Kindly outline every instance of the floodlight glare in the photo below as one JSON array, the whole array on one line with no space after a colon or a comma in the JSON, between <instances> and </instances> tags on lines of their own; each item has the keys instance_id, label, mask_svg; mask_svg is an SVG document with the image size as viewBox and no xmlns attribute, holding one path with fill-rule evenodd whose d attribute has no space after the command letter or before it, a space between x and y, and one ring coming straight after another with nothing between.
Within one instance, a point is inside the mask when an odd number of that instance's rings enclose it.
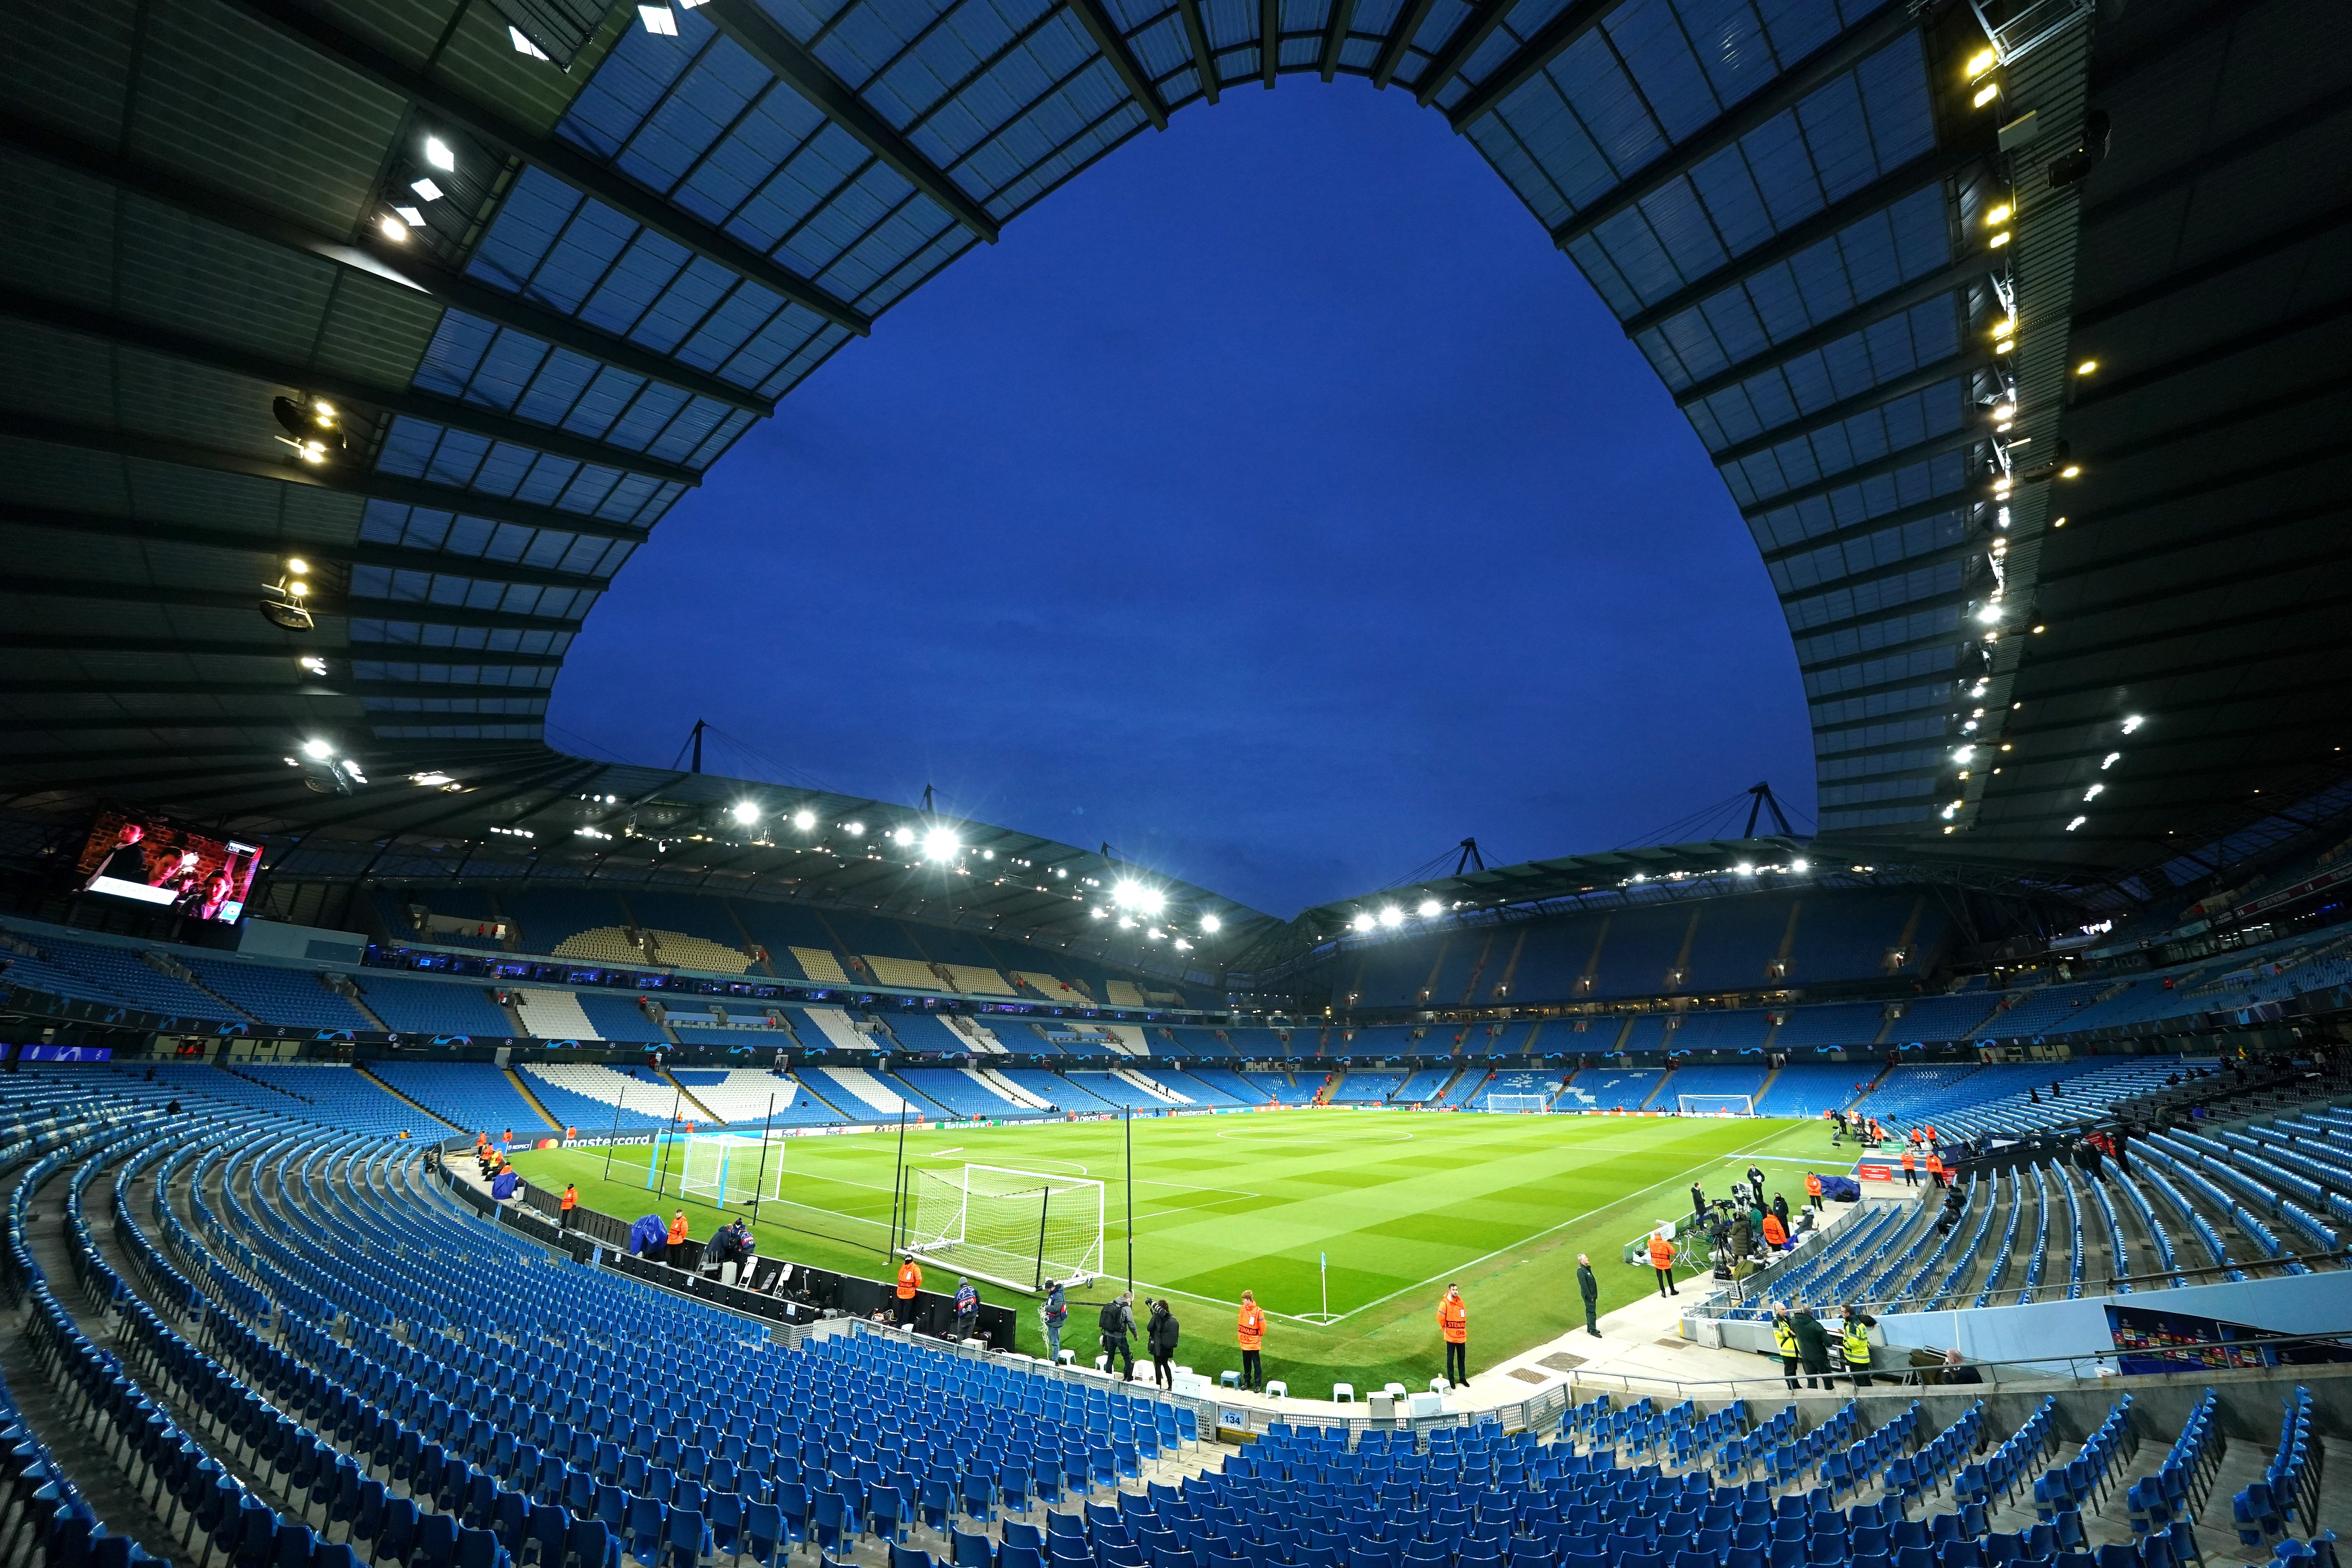
<instances>
[{"instance_id":1,"label":"floodlight glare","mask_svg":"<svg viewBox=\"0 0 2352 1568\"><path fill-rule=\"evenodd\" d=\"M1980 109L1990 103L1999 96L2000 90L1998 84L1989 82L1978 89L1972 99L1972 107Z\"/></svg>"},{"instance_id":2,"label":"floodlight glare","mask_svg":"<svg viewBox=\"0 0 2352 1568\"><path fill-rule=\"evenodd\" d=\"M1099 905L1091 909L1089 912L1093 918L1102 919L1107 917L1108 911Z\"/></svg>"},{"instance_id":3,"label":"floodlight glare","mask_svg":"<svg viewBox=\"0 0 2352 1568\"><path fill-rule=\"evenodd\" d=\"M731 809L730 815L735 822L741 825L750 826L758 822L761 815L760 808L755 803L746 801L737 803Z\"/></svg>"},{"instance_id":4,"label":"floodlight glare","mask_svg":"<svg viewBox=\"0 0 2352 1568\"><path fill-rule=\"evenodd\" d=\"M404 243L408 237L408 227L396 216L386 215L379 220L378 228L384 237L392 241Z\"/></svg>"},{"instance_id":5,"label":"floodlight glare","mask_svg":"<svg viewBox=\"0 0 2352 1568\"><path fill-rule=\"evenodd\" d=\"M911 829L902 826L893 831L891 837L894 843L902 846L908 846L914 842L915 837Z\"/></svg>"},{"instance_id":6,"label":"floodlight glare","mask_svg":"<svg viewBox=\"0 0 2352 1568\"><path fill-rule=\"evenodd\" d=\"M1393 928L1402 924L1405 917L1402 910L1398 906L1383 906L1379 914L1379 920L1381 926Z\"/></svg>"},{"instance_id":7,"label":"floodlight glare","mask_svg":"<svg viewBox=\"0 0 2352 1568\"><path fill-rule=\"evenodd\" d=\"M865 831L865 826L862 822L854 820L844 824L844 830L852 837L862 837Z\"/></svg>"},{"instance_id":8,"label":"floodlight glare","mask_svg":"<svg viewBox=\"0 0 2352 1568\"><path fill-rule=\"evenodd\" d=\"M2122 756L2121 752L2110 752L2104 759L2101 764L2102 771L2111 768Z\"/></svg>"},{"instance_id":9,"label":"floodlight glare","mask_svg":"<svg viewBox=\"0 0 2352 1568\"><path fill-rule=\"evenodd\" d=\"M1423 918L1431 918L1442 913L1443 907L1439 900L1433 898L1423 900L1417 907L1417 913Z\"/></svg>"},{"instance_id":10,"label":"floodlight glare","mask_svg":"<svg viewBox=\"0 0 2352 1568\"><path fill-rule=\"evenodd\" d=\"M456 163L454 154L447 145L437 137L428 135L424 142L424 155L429 163L446 173L455 172Z\"/></svg>"},{"instance_id":11,"label":"floodlight glare","mask_svg":"<svg viewBox=\"0 0 2352 1568\"><path fill-rule=\"evenodd\" d=\"M332 755L332 747L325 741L319 739L311 739L304 743L302 749L305 754L316 760L325 760Z\"/></svg>"},{"instance_id":12,"label":"floodlight glare","mask_svg":"<svg viewBox=\"0 0 2352 1568\"><path fill-rule=\"evenodd\" d=\"M1990 69L1997 61L1997 56L1992 49L1985 49L1978 52L1968 60L1965 68L1967 76L1971 79Z\"/></svg>"},{"instance_id":13,"label":"floodlight glare","mask_svg":"<svg viewBox=\"0 0 2352 1568\"><path fill-rule=\"evenodd\" d=\"M1962 745L1954 753L1955 762L1965 764L1971 761L1974 753L1974 745Z\"/></svg>"},{"instance_id":14,"label":"floodlight glare","mask_svg":"<svg viewBox=\"0 0 2352 1568\"><path fill-rule=\"evenodd\" d=\"M2125 720L2122 726L2122 732L2126 734L2133 733L2145 723L2144 716L2131 715Z\"/></svg>"},{"instance_id":15,"label":"floodlight glare","mask_svg":"<svg viewBox=\"0 0 2352 1568\"><path fill-rule=\"evenodd\" d=\"M946 861L951 859L960 852L961 846L958 837L951 831L943 827L937 827L925 834L922 846L927 858L936 861Z\"/></svg>"},{"instance_id":16,"label":"floodlight glare","mask_svg":"<svg viewBox=\"0 0 2352 1568\"><path fill-rule=\"evenodd\" d=\"M2085 823L2087 818L2082 816L2077 816L2067 824L2065 830L2070 832L2078 828Z\"/></svg>"},{"instance_id":17,"label":"floodlight glare","mask_svg":"<svg viewBox=\"0 0 2352 1568\"><path fill-rule=\"evenodd\" d=\"M1996 624L2001 616L1998 605L1987 605L1978 613L1978 617L1981 623L1989 625Z\"/></svg>"},{"instance_id":18,"label":"floodlight glare","mask_svg":"<svg viewBox=\"0 0 2352 1568\"><path fill-rule=\"evenodd\" d=\"M1367 931L1373 929L1375 922L1374 918L1369 911L1357 914L1350 923L1353 930L1360 931Z\"/></svg>"},{"instance_id":19,"label":"floodlight glare","mask_svg":"<svg viewBox=\"0 0 2352 1568\"><path fill-rule=\"evenodd\" d=\"M1736 875L1743 877L1752 876L1755 872L1755 868L1752 864L1743 862L1735 866L1734 870Z\"/></svg>"},{"instance_id":20,"label":"floodlight glare","mask_svg":"<svg viewBox=\"0 0 2352 1568\"><path fill-rule=\"evenodd\" d=\"M2101 784L2093 784L2085 792L2084 798L2086 803L2095 798L2104 792L2105 785Z\"/></svg>"},{"instance_id":21,"label":"floodlight glare","mask_svg":"<svg viewBox=\"0 0 2352 1568\"><path fill-rule=\"evenodd\" d=\"M328 671L326 661L314 656L305 656L299 659L299 665L305 670L314 675L324 676Z\"/></svg>"},{"instance_id":22,"label":"floodlight glare","mask_svg":"<svg viewBox=\"0 0 2352 1568\"><path fill-rule=\"evenodd\" d=\"M2006 223L2012 216L2013 209L2010 204L2002 203L1990 209L1986 216L1986 221L1989 226L1996 226Z\"/></svg>"},{"instance_id":23,"label":"floodlight glare","mask_svg":"<svg viewBox=\"0 0 2352 1568\"><path fill-rule=\"evenodd\" d=\"M792 819L793 825L795 828L803 831L811 830L815 826L816 818L814 813L805 809L795 812Z\"/></svg>"},{"instance_id":24,"label":"floodlight glare","mask_svg":"<svg viewBox=\"0 0 2352 1568\"><path fill-rule=\"evenodd\" d=\"M1202 916L1201 928L1203 933L1213 934L1221 930L1222 921L1213 914Z\"/></svg>"},{"instance_id":25,"label":"floodlight glare","mask_svg":"<svg viewBox=\"0 0 2352 1568\"><path fill-rule=\"evenodd\" d=\"M1809 869L1809 861L1801 857L1791 861L1790 868L1792 872L1801 873Z\"/></svg>"}]
</instances>

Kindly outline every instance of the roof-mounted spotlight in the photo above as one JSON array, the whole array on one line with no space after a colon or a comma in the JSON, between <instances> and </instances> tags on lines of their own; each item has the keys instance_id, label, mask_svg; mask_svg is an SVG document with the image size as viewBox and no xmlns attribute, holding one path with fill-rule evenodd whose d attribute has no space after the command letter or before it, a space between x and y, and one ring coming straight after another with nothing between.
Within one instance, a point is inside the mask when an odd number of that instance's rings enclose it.
<instances>
[{"instance_id":1,"label":"roof-mounted spotlight","mask_svg":"<svg viewBox=\"0 0 2352 1568\"><path fill-rule=\"evenodd\" d=\"M793 814L792 824L795 829L805 832L814 828L817 820L815 816L811 810L802 809Z\"/></svg>"},{"instance_id":2,"label":"roof-mounted spotlight","mask_svg":"<svg viewBox=\"0 0 2352 1568\"><path fill-rule=\"evenodd\" d=\"M428 135L424 140L422 152L425 161L434 167L445 173L455 173L457 166L455 155L447 144L436 136Z\"/></svg>"},{"instance_id":3,"label":"roof-mounted spotlight","mask_svg":"<svg viewBox=\"0 0 2352 1568\"><path fill-rule=\"evenodd\" d=\"M1383 927L1393 928L1401 925L1405 918L1402 910L1393 905L1382 907L1379 913L1379 921Z\"/></svg>"},{"instance_id":4,"label":"roof-mounted spotlight","mask_svg":"<svg viewBox=\"0 0 2352 1568\"><path fill-rule=\"evenodd\" d=\"M963 847L955 832L944 827L934 827L923 836L922 846L926 858L934 861L944 862L953 859Z\"/></svg>"},{"instance_id":5,"label":"roof-mounted spotlight","mask_svg":"<svg viewBox=\"0 0 2352 1568\"><path fill-rule=\"evenodd\" d=\"M1350 923L1352 929L1358 931L1368 931L1373 929L1376 922L1373 915L1369 912L1360 912L1355 916Z\"/></svg>"},{"instance_id":6,"label":"roof-mounted spotlight","mask_svg":"<svg viewBox=\"0 0 2352 1568\"><path fill-rule=\"evenodd\" d=\"M1201 917L1200 926L1202 932L1206 934L1213 934L1221 930L1222 922L1218 917L1213 914Z\"/></svg>"},{"instance_id":7,"label":"roof-mounted spotlight","mask_svg":"<svg viewBox=\"0 0 2352 1568\"><path fill-rule=\"evenodd\" d=\"M1417 908L1417 913L1423 918L1433 918L1443 912L1443 904L1433 897L1421 901Z\"/></svg>"},{"instance_id":8,"label":"roof-mounted spotlight","mask_svg":"<svg viewBox=\"0 0 2352 1568\"><path fill-rule=\"evenodd\" d=\"M272 399L272 416L285 433L276 438L293 448L300 460L318 465L342 452L344 442L339 413L331 404L320 399L297 399L282 395Z\"/></svg>"},{"instance_id":9,"label":"roof-mounted spotlight","mask_svg":"<svg viewBox=\"0 0 2352 1568\"><path fill-rule=\"evenodd\" d=\"M749 800L737 803L731 807L730 815L735 823L747 826L756 825L761 818L762 814L757 804Z\"/></svg>"}]
</instances>

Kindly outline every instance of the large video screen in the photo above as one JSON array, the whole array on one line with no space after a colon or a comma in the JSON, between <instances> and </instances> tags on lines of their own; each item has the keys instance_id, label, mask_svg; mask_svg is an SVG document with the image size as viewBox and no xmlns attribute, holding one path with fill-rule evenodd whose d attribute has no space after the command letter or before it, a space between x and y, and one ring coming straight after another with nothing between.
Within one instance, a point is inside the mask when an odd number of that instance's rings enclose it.
<instances>
[{"instance_id":1,"label":"large video screen","mask_svg":"<svg viewBox=\"0 0 2352 1568\"><path fill-rule=\"evenodd\" d=\"M258 846L198 834L154 814L109 811L99 816L77 865L82 890L172 909L188 917L232 924L242 916L262 851Z\"/></svg>"}]
</instances>

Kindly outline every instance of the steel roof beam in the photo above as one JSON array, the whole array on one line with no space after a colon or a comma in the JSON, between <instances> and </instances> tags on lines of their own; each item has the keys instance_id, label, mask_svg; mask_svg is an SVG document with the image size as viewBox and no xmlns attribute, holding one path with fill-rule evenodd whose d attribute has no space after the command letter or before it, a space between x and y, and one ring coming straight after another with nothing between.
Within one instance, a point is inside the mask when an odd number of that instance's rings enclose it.
<instances>
[{"instance_id":1,"label":"steel roof beam","mask_svg":"<svg viewBox=\"0 0 2352 1568\"><path fill-rule=\"evenodd\" d=\"M1412 40L1433 6L1434 0L1405 0L1374 60L1370 78L1375 88L1384 89L1390 85Z\"/></svg>"},{"instance_id":2,"label":"steel roof beam","mask_svg":"<svg viewBox=\"0 0 2352 1568\"><path fill-rule=\"evenodd\" d=\"M1916 279L1854 306L1814 326L1697 381L1674 395L1676 405L1685 408L1862 331L1987 275L1985 258L1972 252Z\"/></svg>"},{"instance_id":3,"label":"steel roof beam","mask_svg":"<svg viewBox=\"0 0 2352 1568\"><path fill-rule=\"evenodd\" d=\"M354 470L342 464L303 465L120 431L99 430L26 415L0 412L0 435L307 487L583 536L642 542L650 533L644 528L375 472Z\"/></svg>"},{"instance_id":4,"label":"steel roof beam","mask_svg":"<svg viewBox=\"0 0 2352 1568\"><path fill-rule=\"evenodd\" d=\"M480 141L546 172L650 231L707 260L863 336L870 330L870 318L814 282L672 205L665 197L557 138L540 136L404 63L294 0L231 0L244 11L375 86L425 110Z\"/></svg>"},{"instance_id":5,"label":"steel roof beam","mask_svg":"<svg viewBox=\"0 0 2352 1568\"><path fill-rule=\"evenodd\" d=\"M1890 382L1880 384L1710 455L1717 466L1737 462L1871 412L1894 400L1993 367L1997 362L1988 352L1971 346L1937 362L1918 368Z\"/></svg>"},{"instance_id":6,"label":"steel roof beam","mask_svg":"<svg viewBox=\"0 0 2352 1568\"><path fill-rule=\"evenodd\" d=\"M2333 461L2352 454L2352 439L2291 453L2264 461L2179 483L2128 501L2074 514L2076 523L2101 522L2175 504L2229 489L2285 475L2295 469Z\"/></svg>"},{"instance_id":7,"label":"steel roof beam","mask_svg":"<svg viewBox=\"0 0 2352 1568\"><path fill-rule=\"evenodd\" d=\"M1789 627L1792 639L1807 637L1867 625L1901 614L1908 614L1942 605L1965 604L1968 595L1964 586L1961 590L1930 595L1924 598L1815 626ZM1957 642L1958 638L1955 634L1945 634L1933 640L1939 642Z\"/></svg>"},{"instance_id":8,"label":"steel roof beam","mask_svg":"<svg viewBox=\"0 0 2352 1568\"><path fill-rule=\"evenodd\" d=\"M2252 519L2231 521L2225 533L2204 531L2188 533L2168 540L2150 542L2132 542L2128 563L2137 566L2158 555L2203 548L2240 547L2259 533L2336 518L2352 510L2352 503L2339 498ZM2095 558L2063 569L2040 571L2036 577L2037 590L2046 590L2053 584L2081 577L2102 575L2116 569L2113 562ZM2267 609L2256 613L2252 619L2266 618L2272 612ZM2179 628L2166 627L2163 636L2179 636ZM2132 639L2135 644L2148 640L2144 637ZM2073 652L2054 657L2075 657Z\"/></svg>"},{"instance_id":9,"label":"steel roof beam","mask_svg":"<svg viewBox=\"0 0 2352 1568\"><path fill-rule=\"evenodd\" d=\"M268 556L294 553L342 563L371 565L488 582L601 592L612 586L610 579L587 574L562 572L417 547L383 544L362 540L345 544L269 538L225 530L0 504L0 526L35 527L65 531L82 536L101 535L184 544L196 547Z\"/></svg>"},{"instance_id":10,"label":"steel roof beam","mask_svg":"<svg viewBox=\"0 0 2352 1568\"><path fill-rule=\"evenodd\" d=\"M2074 410L2093 407L2280 341L2300 338L2316 328L2352 314L2352 295L2347 295L2285 319L2079 391L2071 401Z\"/></svg>"},{"instance_id":11,"label":"steel roof beam","mask_svg":"<svg viewBox=\"0 0 2352 1568\"><path fill-rule=\"evenodd\" d=\"M1937 436L1801 486L1754 501L1741 509L1742 517L1752 520L1805 500L1826 495L1868 479L1895 472L1956 450L1963 450L1988 439L1987 432L1970 421L1957 431Z\"/></svg>"},{"instance_id":12,"label":"steel roof beam","mask_svg":"<svg viewBox=\"0 0 2352 1568\"><path fill-rule=\"evenodd\" d=\"M1325 82L1333 80L1340 64L1342 53L1357 6L1357 0L1332 0L1319 58L1319 73ZM1189 8L1195 0L1182 0Z\"/></svg>"},{"instance_id":13,"label":"steel roof beam","mask_svg":"<svg viewBox=\"0 0 2352 1568\"><path fill-rule=\"evenodd\" d=\"M1467 15L1440 48L1414 88L1416 104L1427 109L1465 64L1485 44L1512 7L1516 0L1486 0ZM1465 124L1449 113L1448 120L1458 134Z\"/></svg>"},{"instance_id":14,"label":"steel roof beam","mask_svg":"<svg viewBox=\"0 0 2352 1568\"><path fill-rule=\"evenodd\" d=\"M0 112L0 142L258 242L305 254L350 272L427 296L446 306L628 372L763 417L774 413L774 402L757 393L436 265L420 252L388 245L369 248L310 230L179 174L152 169L74 141L49 129Z\"/></svg>"},{"instance_id":15,"label":"steel roof beam","mask_svg":"<svg viewBox=\"0 0 2352 1568\"><path fill-rule=\"evenodd\" d=\"M1981 162L1989 149L1981 145L1965 144L1931 149L1807 217L1626 320L1622 327L1631 339L1797 256L1848 228Z\"/></svg>"},{"instance_id":16,"label":"steel roof beam","mask_svg":"<svg viewBox=\"0 0 2352 1568\"><path fill-rule=\"evenodd\" d=\"M1281 0L1259 0L1259 22L1261 32L1261 76L1263 88L1270 90L1275 87L1280 51L1280 15Z\"/></svg>"},{"instance_id":17,"label":"steel roof beam","mask_svg":"<svg viewBox=\"0 0 2352 1568\"><path fill-rule=\"evenodd\" d=\"M1448 115L1458 129L1489 110L1549 65L1551 61L1606 20L1624 0L1573 0L1465 96Z\"/></svg>"},{"instance_id":18,"label":"steel roof beam","mask_svg":"<svg viewBox=\"0 0 2352 1568\"><path fill-rule=\"evenodd\" d=\"M307 674L299 680L290 678L286 681L168 681L132 677L118 680L0 677L0 696L202 696L353 700L368 697L497 698L548 699L552 688L542 686L355 679L336 683Z\"/></svg>"},{"instance_id":19,"label":"steel roof beam","mask_svg":"<svg viewBox=\"0 0 2352 1568\"><path fill-rule=\"evenodd\" d=\"M142 638L94 634L0 632L0 648L28 652L81 653L183 658L299 658L307 653L299 642L206 642L197 638ZM311 657L448 666L508 665L535 668L562 668L562 656L366 643L326 648Z\"/></svg>"},{"instance_id":20,"label":"steel roof beam","mask_svg":"<svg viewBox=\"0 0 2352 1568\"><path fill-rule=\"evenodd\" d=\"M1565 247L1662 191L1708 160L1803 102L1805 99L1918 27L1906 0L1882 0L1878 9L1670 148L1658 160L1629 175L1555 232L1555 242Z\"/></svg>"},{"instance_id":21,"label":"steel roof beam","mask_svg":"<svg viewBox=\"0 0 2352 1568\"><path fill-rule=\"evenodd\" d=\"M727 37L971 233L992 244L999 239L999 226L986 210L809 50L777 24L755 0L709 0L703 13Z\"/></svg>"},{"instance_id":22,"label":"steel roof beam","mask_svg":"<svg viewBox=\"0 0 2352 1568\"><path fill-rule=\"evenodd\" d=\"M1169 125L1169 112L1149 77L1143 70L1113 18L1100 0L1070 0L1071 8L1096 43L1106 60L1155 130L1165 131Z\"/></svg>"},{"instance_id":23,"label":"steel roof beam","mask_svg":"<svg viewBox=\"0 0 2352 1568\"><path fill-rule=\"evenodd\" d=\"M70 332L128 351L163 357L350 404L361 405L542 451L550 455L688 486L700 486L702 475L693 468L501 414L490 408L430 394L374 386L335 372L293 366L143 322L126 321L57 301L18 294L0 293L0 316Z\"/></svg>"},{"instance_id":24,"label":"steel roof beam","mask_svg":"<svg viewBox=\"0 0 2352 1568\"><path fill-rule=\"evenodd\" d=\"M79 580L74 578L0 577L0 594L247 611L257 615L262 594L258 584L253 592ZM332 606L322 603L313 605L313 615L355 618L412 620L425 624L477 628L577 633L583 624L577 620L481 610L409 600L378 599L341 595ZM349 658L348 648L338 647L328 651ZM476 662L496 662L496 656L486 655Z\"/></svg>"},{"instance_id":25,"label":"steel roof beam","mask_svg":"<svg viewBox=\"0 0 2352 1568\"><path fill-rule=\"evenodd\" d=\"M1760 558L1769 565L1929 518L1969 510L1986 503L1983 496L1965 489L1784 545L1759 551Z\"/></svg>"},{"instance_id":26,"label":"steel roof beam","mask_svg":"<svg viewBox=\"0 0 2352 1568\"><path fill-rule=\"evenodd\" d=\"M2187 268L2168 271L2147 284L2082 309L2073 317L2072 329L2079 333L2243 268L2284 254L2352 223L2352 205L2341 205L2280 231Z\"/></svg>"},{"instance_id":27,"label":"steel roof beam","mask_svg":"<svg viewBox=\"0 0 2352 1568\"><path fill-rule=\"evenodd\" d=\"M1213 106L1219 101L1221 89L1217 79L1213 55L1198 0L1179 0L1178 6L1205 100ZM1352 0L1339 0L1341 5L1352 5Z\"/></svg>"}]
</instances>

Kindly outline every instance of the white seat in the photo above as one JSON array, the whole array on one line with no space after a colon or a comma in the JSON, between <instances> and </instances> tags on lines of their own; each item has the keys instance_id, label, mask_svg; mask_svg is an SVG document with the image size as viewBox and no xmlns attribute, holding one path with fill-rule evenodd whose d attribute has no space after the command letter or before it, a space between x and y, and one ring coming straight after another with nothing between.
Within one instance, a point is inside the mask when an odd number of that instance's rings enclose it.
<instances>
[{"instance_id":1,"label":"white seat","mask_svg":"<svg viewBox=\"0 0 2352 1568\"><path fill-rule=\"evenodd\" d=\"M1278 1400L1286 1397L1288 1392L1286 1383L1280 1380L1273 1380L1265 1383L1264 1392L1268 1397Z\"/></svg>"},{"instance_id":2,"label":"white seat","mask_svg":"<svg viewBox=\"0 0 2352 1568\"><path fill-rule=\"evenodd\" d=\"M1403 1384L1392 1381L1385 1385L1385 1391L1391 1398L1401 1400L1408 1396L1409 1391Z\"/></svg>"},{"instance_id":3,"label":"white seat","mask_svg":"<svg viewBox=\"0 0 2352 1568\"><path fill-rule=\"evenodd\" d=\"M1431 1392L1442 1396L1450 1391L1452 1386L1450 1380L1444 1377L1433 1377L1430 1381L1429 1387Z\"/></svg>"},{"instance_id":4,"label":"white seat","mask_svg":"<svg viewBox=\"0 0 2352 1568\"><path fill-rule=\"evenodd\" d=\"M1336 1403L1355 1403L1355 1392L1351 1384L1344 1383L1334 1383L1332 1389L1332 1400Z\"/></svg>"},{"instance_id":5,"label":"white seat","mask_svg":"<svg viewBox=\"0 0 2352 1568\"><path fill-rule=\"evenodd\" d=\"M1108 1363L1110 1358L1108 1353L1097 1355L1094 1364L1097 1371L1107 1371Z\"/></svg>"},{"instance_id":6,"label":"white seat","mask_svg":"<svg viewBox=\"0 0 2352 1568\"><path fill-rule=\"evenodd\" d=\"M1059 1351L1057 1360L1059 1365L1072 1365L1075 1362L1075 1352L1069 1348Z\"/></svg>"}]
</instances>

